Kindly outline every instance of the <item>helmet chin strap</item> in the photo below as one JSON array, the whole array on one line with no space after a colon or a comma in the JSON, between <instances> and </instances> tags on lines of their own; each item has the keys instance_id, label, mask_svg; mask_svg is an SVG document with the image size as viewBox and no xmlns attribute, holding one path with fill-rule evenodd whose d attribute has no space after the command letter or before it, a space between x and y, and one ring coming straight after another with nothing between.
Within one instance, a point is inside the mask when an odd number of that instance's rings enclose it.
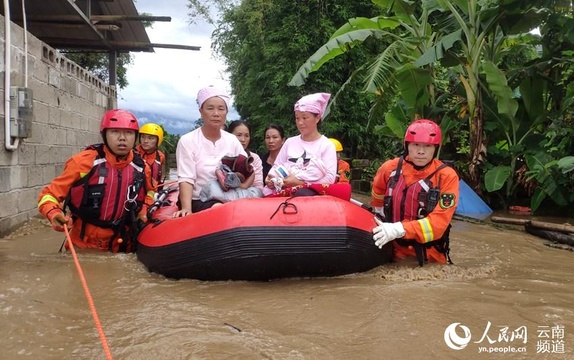
<instances>
[{"instance_id":1,"label":"helmet chin strap","mask_svg":"<svg viewBox=\"0 0 574 360\"><path fill-rule=\"evenodd\" d=\"M110 148L108 144L106 136L106 131L108 130L104 130L101 132L101 136L104 144L108 150L113 153Z\"/></svg>"}]
</instances>

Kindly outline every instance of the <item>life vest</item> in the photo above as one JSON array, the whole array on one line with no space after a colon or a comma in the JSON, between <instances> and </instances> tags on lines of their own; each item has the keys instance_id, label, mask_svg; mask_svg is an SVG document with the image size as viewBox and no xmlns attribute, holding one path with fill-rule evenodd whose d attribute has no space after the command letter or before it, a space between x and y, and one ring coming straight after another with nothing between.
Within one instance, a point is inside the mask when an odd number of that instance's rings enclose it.
<instances>
[{"instance_id":1,"label":"life vest","mask_svg":"<svg viewBox=\"0 0 574 360\"><path fill-rule=\"evenodd\" d=\"M449 165L443 163L433 172L426 177L412 184L407 185L402 174L402 165L404 160L401 156L395 170L391 174L387 191L383 201L384 213L386 216L385 221L390 222L398 222L404 220L410 221L424 218L433 211L440 199L440 184L433 184L431 179L435 174ZM450 250L449 245L449 235L451 226L450 223L448 227L441 238L430 241L423 244L415 240L404 239L396 239L395 245L406 247L413 246L420 266L428 261L426 249L433 247L439 252L445 254L449 263L452 263L449 254Z\"/></svg>"},{"instance_id":2,"label":"life vest","mask_svg":"<svg viewBox=\"0 0 574 360\"><path fill-rule=\"evenodd\" d=\"M153 162L150 164L152 179L156 180L158 184L161 184L163 175L162 172L162 167L160 154L158 150L156 150L155 158Z\"/></svg>"},{"instance_id":3,"label":"life vest","mask_svg":"<svg viewBox=\"0 0 574 360\"><path fill-rule=\"evenodd\" d=\"M119 234L125 241L120 246L120 251L127 251L129 245L134 247L136 242L135 235L126 232L126 227L130 225L135 229L137 213L141 210L146 195L144 170L145 162L135 150L134 157L131 163L123 169L115 169L107 162L102 144L87 146L86 150L97 150L97 155L94 160L92 169L83 177L73 184L67 196L65 204L70 210L73 216L81 219L83 223L79 238L83 239L85 232L85 224L90 224L103 228L110 228L115 230L111 240ZM109 241L110 247L113 241Z\"/></svg>"},{"instance_id":4,"label":"life vest","mask_svg":"<svg viewBox=\"0 0 574 360\"><path fill-rule=\"evenodd\" d=\"M341 159L338 159L337 166L337 170L336 183L349 183L350 181L350 168L349 164L345 161Z\"/></svg>"}]
</instances>

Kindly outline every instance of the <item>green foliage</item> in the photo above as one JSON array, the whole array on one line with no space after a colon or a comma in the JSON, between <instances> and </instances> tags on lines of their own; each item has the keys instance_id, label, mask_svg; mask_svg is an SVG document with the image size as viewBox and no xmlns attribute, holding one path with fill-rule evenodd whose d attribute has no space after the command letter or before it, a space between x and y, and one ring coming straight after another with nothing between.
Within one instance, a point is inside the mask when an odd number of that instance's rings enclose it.
<instances>
[{"instance_id":1,"label":"green foliage","mask_svg":"<svg viewBox=\"0 0 574 360\"><path fill-rule=\"evenodd\" d=\"M540 142L541 151L532 155L526 157L529 171L526 173L528 176L527 181L531 182L537 186L531 199L531 207L534 211L547 199L551 200L555 205L568 208L574 201L574 160L574 156L569 155L574 149L574 130L570 118L565 119L555 119L545 130L545 135Z\"/></svg>"},{"instance_id":2,"label":"green foliage","mask_svg":"<svg viewBox=\"0 0 574 360\"><path fill-rule=\"evenodd\" d=\"M393 29L400 25L400 21L394 20L390 21L386 19L378 18L373 19L363 18L355 18L347 20L349 21L337 30L326 43L317 50L298 70L289 83L289 85L296 86L302 86L310 73L316 71L324 64L330 60L350 50L356 45L363 42L370 37L381 38L385 35L395 37L395 35L385 30L386 28ZM391 62L387 65L391 66L396 62Z\"/></svg>"},{"instance_id":3,"label":"green foliage","mask_svg":"<svg viewBox=\"0 0 574 360\"><path fill-rule=\"evenodd\" d=\"M263 152L262 130L271 122L284 125L288 136L296 133L292 112L293 103L303 94L320 91L334 93L327 117L321 126L321 131L342 141L348 156L353 158L388 159L402 153L402 138L407 125L413 118L424 117L439 122L443 131L441 158L453 160L461 176L479 190L486 189L491 197L498 196L505 206L529 197L533 210L551 203L562 206L574 204L573 167L571 156L574 152L574 127L572 123L574 100L574 22L571 2L540 0L453 0L373 0L371 4L349 0L345 1L243 0L228 3L210 0L189 2L220 3L216 8L222 15L214 36L214 47L226 61L238 111L254 128L254 148ZM530 34L530 30L538 27L541 35Z\"/></svg>"},{"instance_id":4,"label":"green foliage","mask_svg":"<svg viewBox=\"0 0 574 360\"><path fill-rule=\"evenodd\" d=\"M358 13L371 14L375 12L374 5L350 0L333 2L319 1L306 2L304 6L297 0L244 0L239 4L225 9L213 35L213 48L224 58L235 98L235 105L242 118L249 121L253 130L252 148L259 153L264 152L263 131L271 122L284 126L287 137L297 134L293 113L293 105L303 95L314 92L329 92L333 94L345 83L352 71L370 58L376 43L348 54L330 63L319 73L313 74L303 88L298 88L286 85L299 64L303 62L315 49L325 42L337 27L345 23L349 15ZM380 155L379 148L380 137L372 135L368 119L368 105L372 100L372 95L363 93L361 84L350 82L346 86L347 91L339 96L333 96L328 113L319 130L329 137L337 137L344 145L348 156L357 157L368 155Z\"/></svg>"},{"instance_id":5,"label":"green foliage","mask_svg":"<svg viewBox=\"0 0 574 360\"><path fill-rule=\"evenodd\" d=\"M559 160L558 159L557 165L559 169L560 170L561 170L563 174L566 174L572 171L574 171L574 156L567 156L563 158Z\"/></svg>"},{"instance_id":6,"label":"green foliage","mask_svg":"<svg viewBox=\"0 0 574 360\"><path fill-rule=\"evenodd\" d=\"M366 167L362 169L361 178L361 180L371 181L373 180L375 176L377 171L384 161L385 160L381 160L375 159L370 162L369 166Z\"/></svg>"},{"instance_id":7,"label":"green foliage","mask_svg":"<svg viewBox=\"0 0 574 360\"><path fill-rule=\"evenodd\" d=\"M509 177L512 173L512 168L509 166L500 165L493 168L487 171L485 175L485 182L486 190L490 192L496 191L502 188L507 181Z\"/></svg>"},{"instance_id":8,"label":"green foliage","mask_svg":"<svg viewBox=\"0 0 574 360\"><path fill-rule=\"evenodd\" d=\"M187 0L188 4L187 6L189 11L188 14L191 23L197 23L199 20L203 20L215 26L216 22L217 15L221 15L225 11L241 1L227 0Z\"/></svg>"},{"instance_id":9,"label":"green foliage","mask_svg":"<svg viewBox=\"0 0 574 360\"><path fill-rule=\"evenodd\" d=\"M485 61L482 65L486 78L489 89L496 100L498 109L498 113L506 116L513 122L516 113L518 109L517 101L513 97L513 90L508 86L508 82L503 72L491 61Z\"/></svg>"},{"instance_id":10,"label":"green foliage","mask_svg":"<svg viewBox=\"0 0 574 360\"><path fill-rule=\"evenodd\" d=\"M551 160L551 157L544 153L540 153L526 158L529 169L527 173L529 181L535 180L539 185L532 197L531 204L532 211L536 211L546 197L549 197L553 202L559 206L566 206L570 202L574 201L574 196L571 194L574 189L574 176L559 176L566 174L558 165L559 161Z\"/></svg>"},{"instance_id":11,"label":"green foliage","mask_svg":"<svg viewBox=\"0 0 574 360\"><path fill-rule=\"evenodd\" d=\"M506 203L518 202L521 197L530 197L530 206L534 212L545 204L563 206L574 202L572 195L572 179L557 166L559 159L571 154L574 149L572 138L574 134L572 127L572 104L568 95L568 87L572 80L572 59L568 56L564 56L564 48L572 46L572 42L556 36L556 32L571 32L574 28L571 21L547 8L548 14L541 29L541 38L530 35L507 37L499 53L500 67L507 74L508 86L512 88L518 106L515 117L501 117L500 107L497 111L489 103L486 109L490 120L486 129L488 137L497 141L497 145L489 147L489 162L486 167L491 168L502 163L510 164L512 171L508 176L504 196ZM534 51L536 45L542 51Z\"/></svg>"},{"instance_id":12,"label":"green foliage","mask_svg":"<svg viewBox=\"0 0 574 360\"><path fill-rule=\"evenodd\" d=\"M164 138L162 143L159 148L162 151L166 154L174 154L176 149L177 143L179 141L180 135L176 134L171 134L167 132L163 126L164 125L160 125L164 131Z\"/></svg>"}]
</instances>

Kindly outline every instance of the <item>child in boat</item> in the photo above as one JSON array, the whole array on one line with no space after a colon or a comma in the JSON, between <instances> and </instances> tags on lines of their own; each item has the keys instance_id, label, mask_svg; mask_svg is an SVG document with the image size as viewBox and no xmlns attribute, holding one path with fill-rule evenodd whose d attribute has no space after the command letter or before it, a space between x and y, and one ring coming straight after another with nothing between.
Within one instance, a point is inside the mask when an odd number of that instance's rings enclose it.
<instances>
[{"instance_id":1,"label":"child in boat","mask_svg":"<svg viewBox=\"0 0 574 360\"><path fill-rule=\"evenodd\" d=\"M441 128L431 120L421 119L411 123L407 129L404 139L404 155L381 164L375 176L372 187L372 205L383 220L375 217L378 226L373 229L375 245L381 248L387 243L393 241L395 259L401 259L411 256L416 257L420 266L429 261L444 263L451 263L449 255L449 239L450 223L456 209L459 197L459 180L455 170L436 158L441 144Z\"/></svg>"},{"instance_id":2,"label":"child in boat","mask_svg":"<svg viewBox=\"0 0 574 360\"><path fill-rule=\"evenodd\" d=\"M263 169L261 160L258 155L248 149L251 136L251 131L248 123L242 120L235 120L228 125L227 131L235 135L242 145L248 156L241 155L234 157L223 157L221 167L216 170L217 178L217 182L213 181L208 182L202 189L200 195L200 200L205 201L213 199L218 200L224 203L230 201L245 198L255 198L262 197L263 181L262 173Z\"/></svg>"},{"instance_id":3,"label":"child in boat","mask_svg":"<svg viewBox=\"0 0 574 360\"><path fill-rule=\"evenodd\" d=\"M326 93L318 93L305 96L294 104L295 121L300 134L287 139L278 154L273 166L265 180L266 187L265 191L266 195L290 188L292 192L288 191L290 196L307 196L318 195L317 191L309 187L310 184L331 184L335 182L337 167L337 158L335 147L318 129L321 123L330 95ZM284 174L280 177L278 169L285 169Z\"/></svg>"}]
</instances>

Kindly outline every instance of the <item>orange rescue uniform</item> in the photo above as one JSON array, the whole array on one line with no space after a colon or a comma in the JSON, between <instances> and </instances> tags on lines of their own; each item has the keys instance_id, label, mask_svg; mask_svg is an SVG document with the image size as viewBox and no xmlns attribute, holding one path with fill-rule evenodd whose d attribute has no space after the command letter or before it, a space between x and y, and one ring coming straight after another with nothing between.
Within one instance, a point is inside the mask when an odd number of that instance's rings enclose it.
<instances>
[{"instance_id":1,"label":"orange rescue uniform","mask_svg":"<svg viewBox=\"0 0 574 360\"><path fill-rule=\"evenodd\" d=\"M53 179L52 182L43 188L39 195L38 202L38 208L41 215L48 219L48 213L52 210L62 209L62 204L68 195L73 184L88 174L92 169L94 165L94 161L98 155L97 150L88 149L74 155L66 161L62 174ZM90 248L108 251L110 238L114 241L112 249L115 253L119 248L118 235L113 240L114 230L110 228L103 228L90 224L86 223L83 241L80 237L80 232L82 228L82 220L77 218L74 222L70 232L71 239L74 245L80 248ZM143 206L138 215L140 218L145 217L148 207L153 203L153 199L155 188L155 181L152 180L149 166L145 166L144 171L146 192ZM121 170L129 166L134 157L134 151L130 152L126 159L118 160L109 150L107 146L103 146L106 161L115 169Z\"/></svg>"},{"instance_id":2,"label":"orange rescue uniform","mask_svg":"<svg viewBox=\"0 0 574 360\"><path fill-rule=\"evenodd\" d=\"M393 209L392 214L387 214L388 210L385 210L385 215L390 222L401 221L406 233L403 239L415 241L422 244L441 239L448 229L457 206L459 195L459 179L454 169L448 166L438 169L444 163L437 159L433 159L423 170L416 170L407 157L402 163L401 176L407 189L412 186L420 186L420 181L425 179L432 174L429 180L433 186L439 189L438 201L433 210L423 216L416 216L416 209L420 203L415 193L411 199L403 199L405 191L393 191L392 196ZM399 161L399 157L386 162L380 166L373 181L371 205L375 207L383 207L385 197L388 193L390 180L394 177ZM409 256L416 256L414 246L401 246L394 241L395 257L399 259ZM438 251L433 247L429 247L427 251L428 260L442 263L446 263L447 255ZM405 207L413 207L413 211L405 211ZM399 213L405 214L405 218L397 218Z\"/></svg>"},{"instance_id":3,"label":"orange rescue uniform","mask_svg":"<svg viewBox=\"0 0 574 360\"><path fill-rule=\"evenodd\" d=\"M156 150L151 153L146 153L141 144L136 147L136 150L147 164L148 164L151 170L152 177L158 184L162 182L162 175L163 165L165 162L165 156L163 152L159 150ZM159 159L157 158L159 155Z\"/></svg>"},{"instance_id":4,"label":"orange rescue uniform","mask_svg":"<svg viewBox=\"0 0 574 360\"><path fill-rule=\"evenodd\" d=\"M348 183L351 181L349 180L351 171L350 166L346 161L342 159L338 159L337 172L337 183Z\"/></svg>"}]
</instances>

